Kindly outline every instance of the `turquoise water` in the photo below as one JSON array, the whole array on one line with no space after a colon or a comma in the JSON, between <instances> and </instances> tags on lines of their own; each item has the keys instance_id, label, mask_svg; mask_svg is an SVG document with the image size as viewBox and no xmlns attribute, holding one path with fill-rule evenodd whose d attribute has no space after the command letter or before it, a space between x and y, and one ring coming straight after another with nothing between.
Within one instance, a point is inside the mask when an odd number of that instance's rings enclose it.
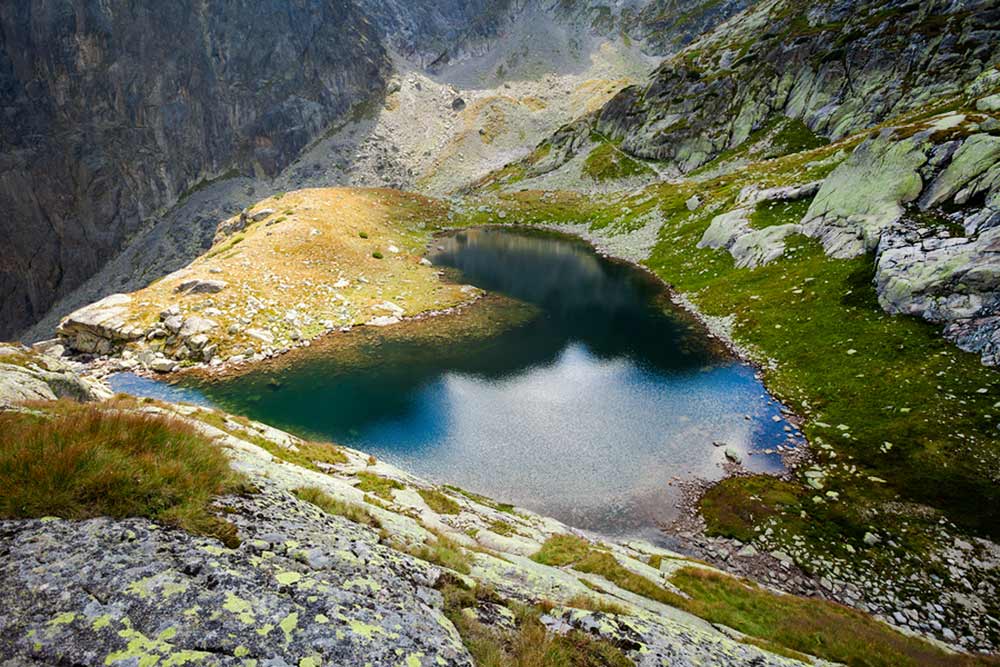
<instances>
[{"instance_id":1,"label":"turquoise water","mask_svg":"<svg viewBox=\"0 0 1000 667\"><path fill-rule=\"evenodd\" d=\"M316 346L243 376L210 382L188 380L184 387L169 387L119 375L117 388L139 394L172 391L314 438L333 441L364 450L422 476L461 487L554 516L570 524L611 535L658 538L657 526L675 516L678 489L669 485L673 478L719 479L725 458L720 442L739 452L745 468L761 472L781 471L780 457L762 451L790 441L778 404L769 397L751 368L718 351L702 329L671 306L659 282L634 267L601 258L585 243L547 234L511 229L470 230L438 239L429 257L436 265L448 268L459 279L531 306L514 309L520 315L490 335L397 335L365 327L340 337L350 345Z\"/></svg>"}]
</instances>

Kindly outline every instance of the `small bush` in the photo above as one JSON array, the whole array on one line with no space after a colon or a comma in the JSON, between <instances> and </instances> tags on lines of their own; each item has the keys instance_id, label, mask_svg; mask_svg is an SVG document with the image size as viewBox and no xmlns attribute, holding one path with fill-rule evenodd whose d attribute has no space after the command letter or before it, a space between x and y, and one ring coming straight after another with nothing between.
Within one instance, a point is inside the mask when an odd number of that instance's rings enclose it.
<instances>
[{"instance_id":1,"label":"small bush","mask_svg":"<svg viewBox=\"0 0 1000 667\"><path fill-rule=\"evenodd\" d=\"M445 514L456 515L460 513L461 509L458 504L443 493L435 489L418 489L419 494L431 510L439 514Z\"/></svg>"},{"instance_id":2,"label":"small bush","mask_svg":"<svg viewBox=\"0 0 1000 667\"><path fill-rule=\"evenodd\" d=\"M358 236L363 239L368 239L369 237L368 233L364 231L359 231Z\"/></svg>"},{"instance_id":3,"label":"small bush","mask_svg":"<svg viewBox=\"0 0 1000 667\"><path fill-rule=\"evenodd\" d=\"M53 515L69 519L82 519L100 516L149 518L199 534L215 536L231 547L238 545L235 527L212 514L209 505L215 496L245 489L245 480L231 469L224 453L190 426L178 420L154 415L128 413L68 402L46 404L44 416L0 412L0 512L1 518L26 518Z\"/></svg>"},{"instance_id":4,"label":"small bush","mask_svg":"<svg viewBox=\"0 0 1000 667\"><path fill-rule=\"evenodd\" d=\"M301 487L293 490L293 494L300 499L318 507L327 513L344 517L352 522L377 528L381 528L381 523L363 507L359 505L338 500L316 487Z\"/></svg>"},{"instance_id":5,"label":"small bush","mask_svg":"<svg viewBox=\"0 0 1000 667\"><path fill-rule=\"evenodd\" d=\"M379 251L375 251L372 253L372 257L376 259L383 259L383 254Z\"/></svg>"}]
</instances>

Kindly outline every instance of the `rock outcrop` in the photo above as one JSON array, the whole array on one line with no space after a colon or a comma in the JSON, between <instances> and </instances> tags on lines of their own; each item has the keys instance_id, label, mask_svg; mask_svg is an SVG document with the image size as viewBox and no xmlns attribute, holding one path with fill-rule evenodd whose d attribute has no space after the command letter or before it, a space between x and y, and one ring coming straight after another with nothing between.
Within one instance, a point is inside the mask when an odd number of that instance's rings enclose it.
<instances>
[{"instance_id":1,"label":"rock outcrop","mask_svg":"<svg viewBox=\"0 0 1000 667\"><path fill-rule=\"evenodd\" d=\"M113 393L102 383L81 377L67 364L59 359L60 348L54 345L46 352L38 352L18 345L0 344L0 410L7 409L24 402L37 401L48 401L65 398L80 401L102 400L110 397Z\"/></svg>"},{"instance_id":2,"label":"rock outcrop","mask_svg":"<svg viewBox=\"0 0 1000 667\"><path fill-rule=\"evenodd\" d=\"M351 0L314 0L293 4L260 0L234 5L195 2L153 3L136 8L125 2L45 2L6 3L0 10L0 174L0 296L0 339L35 320L56 300L94 273L147 219L211 178L236 172L274 175L332 122L381 92L390 65L376 30Z\"/></svg>"},{"instance_id":3,"label":"rock outcrop","mask_svg":"<svg viewBox=\"0 0 1000 667\"><path fill-rule=\"evenodd\" d=\"M921 105L931 98L960 93L965 85L1000 59L994 47L1000 37L1000 7L990 0L956 3L948 0L875 2L868 0L827 0L805 4L789 0L761 4L736 17L660 65L646 85L625 88L601 110L595 126L603 135L622 140L621 149L636 156L666 161L681 173L693 170L728 148L738 146L779 115L801 120L812 132L835 140Z\"/></svg>"}]
</instances>

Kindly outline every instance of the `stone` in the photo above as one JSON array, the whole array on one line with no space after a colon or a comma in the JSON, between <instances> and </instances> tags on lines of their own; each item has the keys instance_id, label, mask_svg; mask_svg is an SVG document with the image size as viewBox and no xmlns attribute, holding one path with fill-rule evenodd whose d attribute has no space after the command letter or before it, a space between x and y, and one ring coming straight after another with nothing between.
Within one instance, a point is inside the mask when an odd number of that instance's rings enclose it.
<instances>
[{"instance_id":1,"label":"stone","mask_svg":"<svg viewBox=\"0 0 1000 667\"><path fill-rule=\"evenodd\" d=\"M696 210L700 207L701 203L701 199L697 195L693 195L693 196L686 200L685 205L688 211L692 212Z\"/></svg>"},{"instance_id":2,"label":"stone","mask_svg":"<svg viewBox=\"0 0 1000 667\"><path fill-rule=\"evenodd\" d=\"M466 107L466 102L461 97L457 97L452 100L451 106L452 110L458 112L464 110Z\"/></svg>"},{"instance_id":3,"label":"stone","mask_svg":"<svg viewBox=\"0 0 1000 667\"><path fill-rule=\"evenodd\" d=\"M227 287L228 283L222 280L208 279L191 279L182 282L176 286L174 291L177 293L196 294L207 294L218 293Z\"/></svg>"},{"instance_id":4,"label":"stone","mask_svg":"<svg viewBox=\"0 0 1000 667\"><path fill-rule=\"evenodd\" d=\"M177 368L177 364L173 359L169 359L161 355L153 358L151 362L148 365L150 369L157 372L166 373L172 372Z\"/></svg>"},{"instance_id":5,"label":"stone","mask_svg":"<svg viewBox=\"0 0 1000 667\"><path fill-rule=\"evenodd\" d=\"M275 210L271 208L265 208L258 211L254 212L247 217L253 222L257 222L262 220L275 214Z\"/></svg>"},{"instance_id":6,"label":"stone","mask_svg":"<svg viewBox=\"0 0 1000 667\"><path fill-rule=\"evenodd\" d=\"M188 339L194 336L212 331L218 327L218 323L210 319L198 316L191 316L185 320L177 333L181 338Z\"/></svg>"},{"instance_id":7,"label":"stone","mask_svg":"<svg viewBox=\"0 0 1000 667\"><path fill-rule=\"evenodd\" d=\"M730 446L727 446L724 451L725 457L732 462L738 464L742 462L742 458L738 450Z\"/></svg>"},{"instance_id":8,"label":"stone","mask_svg":"<svg viewBox=\"0 0 1000 667\"><path fill-rule=\"evenodd\" d=\"M976 105L975 104L977 110L983 112L987 112L1000 111L1000 93L992 95L977 100Z\"/></svg>"},{"instance_id":9,"label":"stone","mask_svg":"<svg viewBox=\"0 0 1000 667\"><path fill-rule=\"evenodd\" d=\"M879 543L881 540L878 536L870 532L865 532L863 539L864 544L868 546L873 546Z\"/></svg>"}]
</instances>

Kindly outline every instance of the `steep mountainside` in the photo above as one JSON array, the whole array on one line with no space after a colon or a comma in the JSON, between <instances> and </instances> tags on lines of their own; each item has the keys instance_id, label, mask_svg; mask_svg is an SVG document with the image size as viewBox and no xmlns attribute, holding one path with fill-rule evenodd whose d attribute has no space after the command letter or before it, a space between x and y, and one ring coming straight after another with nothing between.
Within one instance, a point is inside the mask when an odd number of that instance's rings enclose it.
<instances>
[{"instance_id":1,"label":"steep mountainside","mask_svg":"<svg viewBox=\"0 0 1000 667\"><path fill-rule=\"evenodd\" d=\"M804 3L793 0L772 0L727 24L681 54L664 62L645 85L626 88L601 110L595 128L605 136L622 140L622 149L631 154L664 161L680 172L692 171L726 149L739 145L772 117L781 116L800 120L815 133L835 140L947 94L955 94L996 60L1000 6L993 0L954 2L950 0L873 2L838 0Z\"/></svg>"},{"instance_id":2,"label":"steep mountainside","mask_svg":"<svg viewBox=\"0 0 1000 667\"><path fill-rule=\"evenodd\" d=\"M75 3L56 2L6 3L0 10L0 104L5 118L0 128L0 235L5 239L0 257L0 338L37 319L59 297L96 271L148 217L176 202L181 194L202 182L232 172L275 174L333 120L380 91L389 68L386 54L367 18L348 1L314 0L293 4L253 0L225 4L193 2L136 4L91 1Z\"/></svg>"},{"instance_id":3,"label":"steep mountainside","mask_svg":"<svg viewBox=\"0 0 1000 667\"><path fill-rule=\"evenodd\" d=\"M133 11L120 3L82 3L77 10L44 3L0 9L0 103L9 119L0 138L0 158L9 166L0 182L0 204L7 213L0 229L11 237L0 262L0 335L9 336L53 313L28 337L47 337L60 316L111 291L132 290L189 262L210 244L215 222L268 195L290 189L336 185L387 186L441 193L472 180L518 156L569 118L602 105L617 89L643 79L655 61L642 50L657 55L738 11L745 3L686 0L669 4L640 2L612 9L598 2L397 2L390 0L315 0L294 10L281 3L247 2L231 8L180 6ZM627 34L650 39L635 45ZM664 11L642 13L648 3Z\"/></svg>"}]
</instances>

